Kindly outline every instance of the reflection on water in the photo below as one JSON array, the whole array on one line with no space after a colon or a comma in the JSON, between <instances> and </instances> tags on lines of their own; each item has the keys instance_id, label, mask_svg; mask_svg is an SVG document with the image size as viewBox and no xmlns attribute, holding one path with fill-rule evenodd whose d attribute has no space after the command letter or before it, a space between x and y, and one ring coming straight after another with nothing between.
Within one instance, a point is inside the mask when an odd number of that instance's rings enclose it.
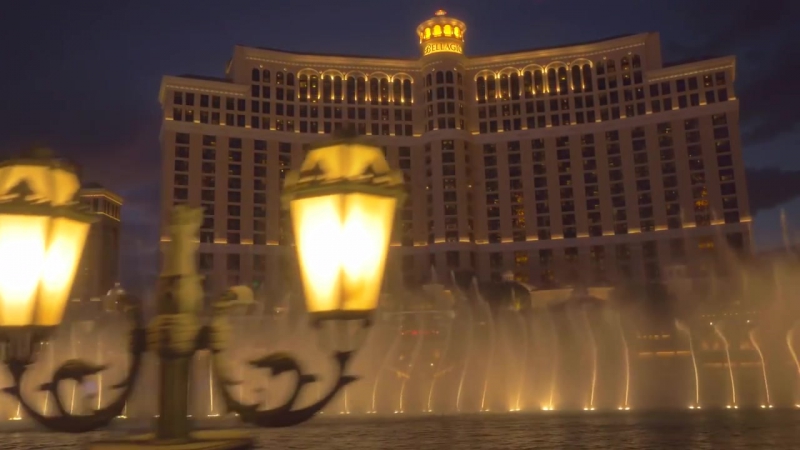
<instances>
[{"instance_id":1,"label":"reflection on water","mask_svg":"<svg viewBox=\"0 0 800 450\"><path fill-rule=\"evenodd\" d=\"M254 430L258 440L258 448L283 449L287 448L362 449L418 449L422 448L491 450L500 449L624 449L628 450L667 449L717 450L762 449L784 450L795 449L800 441L800 427L796 426L800 412L784 410L767 412L757 411L682 412L570 414L494 414L408 418L319 418L298 427L262 431ZM83 443L121 433L95 433L79 436L34 432L10 432L3 435L3 449L74 449Z\"/></svg>"}]
</instances>

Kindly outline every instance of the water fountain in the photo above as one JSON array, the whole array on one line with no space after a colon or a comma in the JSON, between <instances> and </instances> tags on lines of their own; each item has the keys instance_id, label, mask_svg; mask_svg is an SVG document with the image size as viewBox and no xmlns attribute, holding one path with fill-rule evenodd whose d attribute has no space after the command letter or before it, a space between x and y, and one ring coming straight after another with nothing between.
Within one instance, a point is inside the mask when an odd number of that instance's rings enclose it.
<instances>
[{"instance_id":1,"label":"water fountain","mask_svg":"<svg viewBox=\"0 0 800 450\"><path fill-rule=\"evenodd\" d=\"M700 400L700 390L699 375L697 361L692 337L690 328L684 323L676 319L675 324L678 330L686 334L689 342L690 353L693 367L695 391L695 398L694 403L689 406L690 409L701 409Z\"/></svg>"},{"instance_id":2,"label":"water fountain","mask_svg":"<svg viewBox=\"0 0 800 450\"><path fill-rule=\"evenodd\" d=\"M731 393L731 403L725 407L729 409L738 409L736 394L735 378L733 371L733 367L730 354L730 346L718 323L716 324L712 324L716 333L722 341L724 346L726 358L727 366L729 372Z\"/></svg>"}]
</instances>

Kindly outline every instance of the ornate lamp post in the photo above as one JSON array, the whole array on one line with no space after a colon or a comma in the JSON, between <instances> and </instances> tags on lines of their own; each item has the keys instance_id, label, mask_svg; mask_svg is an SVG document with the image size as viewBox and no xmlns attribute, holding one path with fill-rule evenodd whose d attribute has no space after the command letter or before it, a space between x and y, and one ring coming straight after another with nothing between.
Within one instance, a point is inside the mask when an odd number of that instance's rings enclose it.
<instances>
[{"instance_id":1,"label":"ornate lamp post","mask_svg":"<svg viewBox=\"0 0 800 450\"><path fill-rule=\"evenodd\" d=\"M328 404L342 388L357 379L346 373L351 351L334 352L340 375L329 392L311 405L294 409L301 390L315 380L290 356L279 352L250 362L252 366L268 370L272 376L292 371L296 376L295 389L283 405L265 410L234 398L232 389L236 384L220 354L228 344L230 327L225 312L232 306L252 302L252 292L246 286L233 287L215 303L210 321L201 324L202 277L196 271L198 232L202 218L200 210L178 205L170 218L170 240L158 286L157 316L145 327L138 302L123 293L120 300L133 323L130 345L131 365L124 379L112 387L120 392L112 402L85 415L70 415L58 395L60 383L68 379L81 383L85 377L101 373L106 367L79 360L69 360L57 368L50 382L40 387L54 398L56 415L47 416L33 408L21 389L26 372L35 359L37 346L59 326L92 217L81 211L74 199L80 184L74 170L69 165L40 152L35 156L0 164L0 339L8 348L4 362L12 373L14 386L4 389L18 400L27 415L51 430L76 433L107 427L122 412L133 390L145 351L156 353L159 362L158 413L154 434L121 441L94 443L91 448L151 448L234 449L253 448L249 436L228 431L192 431L188 411L188 384L191 359L198 350L211 350L219 388L227 408L244 422L262 427L287 427L307 421ZM391 170L379 149L346 137L311 150L298 172L288 174L283 198L291 213L307 309L315 326L324 321L359 321L366 327L378 301L395 210L403 195L401 174Z\"/></svg>"}]
</instances>

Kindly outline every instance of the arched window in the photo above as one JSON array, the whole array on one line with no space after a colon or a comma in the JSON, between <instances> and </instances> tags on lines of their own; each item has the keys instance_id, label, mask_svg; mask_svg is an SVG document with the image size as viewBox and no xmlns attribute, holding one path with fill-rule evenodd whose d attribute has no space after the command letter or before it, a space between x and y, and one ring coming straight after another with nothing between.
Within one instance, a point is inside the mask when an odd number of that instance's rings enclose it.
<instances>
[{"instance_id":1,"label":"arched window","mask_svg":"<svg viewBox=\"0 0 800 450\"><path fill-rule=\"evenodd\" d=\"M458 85L462 85L463 83L463 77L460 71L459 73L458 71L457 76L457 81Z\"/></svg>"},{"instance_id":2,"label":"arched window","mask_svg":"<svg viewBox=\"0 0 800 450\"><path fill-rule=\"evenodd\" d=\"M489 75L487 78L487 100L492 100L496 99L497 95L497 91L496 80L494 75Z\"/></svg>"},{"instance_id":3,"label":"arched window","mask_svg":"<svg viewBox=\"0 0 800 450\"><path fill-rule=\"evenodd\" d=\"M289 72L286 76L286 82L287 86L294 86L295 82L295 76L293 73Z\"/></svg>"},{"instance_id":4,"label":"arched window","mask_svg":"<svg viewBox=\"0 0 800 450\"><path fill-rule=\"evenodd\" d=\"M388 79L384 78L380 78L380 94L381 104L386 105L389 103L390 92Z\"/></svg>"},{"instance_id":5,"label":"arched window","mask_svg":"<svg viewBox=\"0 0 800 450\"><path fill-rule=\"evenodd\" d=\"M476 90L479 103L484 103L486 100L486 82L485 78L481 76L477 78L476 83Z\"/></svg>"},{"instance_id":6,"label":"arched window","mask_svg":"<svg viewBox=\"0 0 800 450\"><path fill-rule=\"evenodd\" d=\"M284 76L283 72L279 71L277 72L276 73L276 85L283 85L284 83Z\"/></svg>"},{"instance_id":7,"label":"arched window","mask_svg":"<svg viewBox=\"0 0 800 450\"><path fill-rule=\"evenodd\" d=\"M641 60L639 55L638 54L634 54L632 57L632 67L635 69L637 69L641 67Z\"/></svg>"},{"instance_id":8,"label":"arched window","mask_svg":"<svg viewBox=\"0 0 800 450\"><path fill-rule=\"evenodd\" d=\"M393 101L396 106L402 103L402 81L399 79L394 79L393 84Z\"/></svg>"},{"instance_id":9,"label":"arched window","mask_svg":"<svg viewBox=\"0 0 800 450\"><path fill-rule=\"evenodd\" d=\"M571 69L572 79L572 87L573 91L578 93L582 92L581 69L579 65L573 65Z\"/></svg>"},{"instance_id":10,"label":"arched window","mask_svg":"<svg viewBox=\"0 0 800 450\"><path fill-rule=\"evenodd\" d=\"M442 35L442 30L440 25L435 25L433 29L433 35L434 37L438 37Z\"/></svg>"},{"instance_id":11,"label":"arched window","mask_svg":"<svg viewBox=\"0 0 800 450\"><path fill-rule=\"evenodd\" d=\"M567 71L566 67L560 67L558 70L559 94L566 95L569 93L569 83Z\"/></svg>"},{"instance_id":12,"label":"arched window","mask_svg":"<svg viewBox=\"0 0 800 450\"><path fill-rule=\"evenodd\" d=\"M612 74L610 73L615 73L615 61L613 60L607 60L606 63L606 67L607 73Z\"/></svg>"},{"instance_id":13,"label":"arched window","mask_svg":"<svg viewBox=\"0 0 800 450\"><path fill-rule=\"evenodd\" d=\"M593 92L593 83L591 66L588 64L583 65L583 87L585 92Z\"/></svg>"},{"instance_id":14,"label":"arched window","mask_svg":"<svg viewBox=\"0 0 800 450\"><path fill-rule=\"evenodd\" d=\"M425 28L424 35L425 39L430 39L431 35L431 30L428 26L428 28Z\"/></svg>"},{"instance_id":15,"label":"arched window","mask_svg":"<svg viewBox=\"0 0 800 450\"><path fill-rule=\"evenodd\" d=\"M509 80L508 75L504 73L500 75L500 98L503 100L509 100Z\"/></svg>"},{"instance_id":16,"label":"arched window","mask_svg":"<svg viewBox=\"0 0 800 450\"><path fill-rule=\"evenodd\" d=\"M334 101L339 104L343 98L343 92L342 77L336 76L333 81L333 89Z\"/></svg>"},{"instance_id":17,"label":"arched window","mask_svg":"<svg viewBox=\"0 0 800 450\"><path fill-rule=\"evenodd\" d=\"M252 81L256 81L256 82L260 81L260 73L259 69L255 68L253 69L252 70L252 75L251 77Z\"/></svg>"},{"instance_id":18,"label":"arched window","mask_svg":"<svg viewBox=\"0 0 800 450\"><path fill-rule=\"evenodd\" d=\"M332 77L329 75L323 75L322 80L322 101L325 103L330 103L332 100Z\"/></svg>"},{"instance_id":19,"label":"arched window","mask_svg":"<svg viewBox=\"0 0 800 450\"><path fill-rule=\"evenodd\" d=\"M448 36L452 36L452 26L448 24L446 24L443 29L444 35L450 37Z\"/></svg>"},{"instance_id":20,"label":"arched window","mask_svg":"<svg viewBox=\"0 0 800 450\"><path fill-rule=\"evenodd\" d=\"M430 87L432 84L432 76L429 72L426 77L426 87Z\"/></svg>"},{"instance_id":21,"label":"arched window","mask_svg":"<svg viewBox=\"0 0 800 450\"><path fill-rule=\"evenodd\" d=\"M319 81L317 75L311 75L309 81L310 94L309 95L310 101L315 102L319 99Z\"/></svg>"},{"instance_id":22,"label":"arched window","mask_svg":"<svg viewBox=\"0 0 800 450\"><path fill-rule=\"evenodd\" d=\"M547 88L550 95L555 95L557 92L557 77L556 70L552 68L547 70Z\"/></svg>"},{"instance_id":23,"label":"arched window","mask_svg":"<svg viewBox=\"0 0 800 450\"><path fill-rule=\"evenodd\" d=\"M379 80L376 78L370 78L369 91L370 100L371 104L379 104Z\"/></svg>"},{"instance_id":24,"label":"arched window","mask_svg":"<svg viewBox=\"0 0 800 450\"><path fill-rule=\"evenodd\" d=\"M510 75L510 84L511 100L520 100L520 91L519 74L515 72Z\"/></svg>"},{"instance_id":25,"label":"arched window","mask_svg":"<svg viewBox=\"0 0 800 450\"><path fill-rule=\"evenodd\" d=\"M545 90L544 75L542 70L537 69L534 73L534 83L535 93L538 95L544 94Z\"/></svg>"},{"instance_id":26,"label":"arched window","mask_svg":"<svg viewBox=\"0 0 800 450\"><path fill-rule=\"evenodd\" d=\"M605 62L601 60L602 61L597 61L595 64L595 71L598 76L600 75L604 75L605 73Z\"/></svg>"},{"instance_id":27,"label":"arched window","mask_svg":"<svg viewBox=\"0 0 800 450\"><path fill-rule=\"evenodd\" d=\"M298 78L299 78L299 97L301 101L307 101L309 96L308 89L308 76L304 74L300 74Z\"/></svg>"},{"instance_id":28,"label":"arched window","mask_svg":"<svg viewBox=\"0 0 800 450\"><path fill-rule=\"evenodd\" d=\"M346 82L346 91L347 103L354 104L356 100L356 79L352 76L348 76Z\"/></svg>"},{"instance_id":29,"label":"arched window","mask_svg":"<svg viewBox=\"0 0 800 450\"><path fill-rule=\"evenodd\" d=\"M359 77L356 81L356 99L359 104L364 104L366 101L366 79Z\"/></svg>"},{"instance_id":30,"label":"arched window","mask_svg":"<svg viewBox=\"0 0 800 450\"><path fill-rule=\"evenodd\" d=\"M407 80L409 79L403 81L403 98L406 103L410 103L413 102L413 95L412 84L411 80Z\"/></svg>"},{"instance_id":31,"label":"arched window","mask_svg":"<svg viewBox=\"0 0 800 450\"><path fill-rule=\"evenodd\" d=\"M454 83L453 72L451 71L447 71L445 75L446 75L446 82L451 84Z\"/></svg>"},{"instance_id":32,"label":"arched window","mask_svg":"<svg viewBox=\"0 0 800 450\"><path fill-rule=\"evenodd\" d=\"M620 63L621 70L626 71L624 70L629 70L630 68L629 58L627 56L623 56L621 59L621 65Z\"/></svg>"},{"instance_id":33,"label":"arched window","mask_svg":"<svg viewBox=\"0 0 800 450\"><path fill-rule=\"evenodd\" d=\"M269 70L266 69L262 71L262 82L265 83L270 83L271 79Z\"/></svg>"},{"instance_id":34,"label":"arched window","mask_svg":"<svg viewBox=\"0 0 800 450\"><path fill-rule=\"evenodd\" d=\"M444 73L441 71L437 71L436 74L436 82L437 84L441 84L444 83Z\"/></svg>"},{"instance_id":35,"label":"arched window","mask_svg":"<svg viewBox=\"0 0 800 450\"><path fill-rule=\"evenodd\" d=\"M458 38L461 37L461 30L459 26L455 26L454 29L454 36Z\"/></svg>"},{"instance_id":36,"label":"arched window","mask_svg":"<svg viewBox=\"0 0 800 450\"><path fill-rule=\"evenodd\" d=\"M523 75L523 79L524 95L525 98L533 98L533 77L531 71L525 71Z\"/></svg>"}]
</instances>

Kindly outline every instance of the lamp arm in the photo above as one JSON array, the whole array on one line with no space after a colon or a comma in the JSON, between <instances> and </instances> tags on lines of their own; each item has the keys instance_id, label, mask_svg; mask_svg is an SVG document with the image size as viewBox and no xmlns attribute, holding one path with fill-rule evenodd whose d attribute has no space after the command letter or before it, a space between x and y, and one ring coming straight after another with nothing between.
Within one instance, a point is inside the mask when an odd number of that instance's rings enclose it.
<instances>
[{"instance_id":1,"label":"lamp arm","mask_svg":"<svg viewBox=\"0 0 800 450\"><path fill-rule=\"evenodd\" d=\"M316 376L304 373L299 363L290 354L278 352L250 361L252 367L268 370L272 377L289 372L297 375L292 394L282 405L271 409L259 410L260 403L248 404L236 399L231 392L233 387L242 383L230 376L227 370L229 366L221 354L227 343L230 329L227 317L223 312L227 309L223 304L218 303L211 322L204 330L208 346L212 353L212 362L217 378L218 387L228 411L236 413L243 422L266 428L273 428L293 426L309 420L332 400L340 390L358 378L344 374L353 352L334 352L334 357L338 366L338 379L327 394L311 405L298 409L292 409L305 386L316 381Z\"/></svg>"},{"instance_id":2,"label":"lamp arm","mask_svg":"<svg viewBox=\"0 0 800 450\"><path fill-rule=\"evenodd\" d=\"M108 426L112 420L121 415L132 392L140 371L143 353L146 349L144 318L138 301L126 296L121 299L127 304L127 316L133 323L129 352L132 356L130 369L122 381L111 387L122 390L117 398L105 407L94 410L89 414L75 415L67 411L59 395L59 386L62 381L73 380L80 385L85 377L97 374L105 370L108 366L95 364L78 359L70 359L59 366L55 371L50 382L41 385L39 390L46 392L52 397L58 414L53 416L47 416L33 408L22 393L23 380L28 368L33 362L32 358L10 358L6 363L11 373L14 385L3 389L3 391L15 397L26 414L45 427L55 431L69 433L81 433L95 430Z\"/></svg>"}]
</instances>

